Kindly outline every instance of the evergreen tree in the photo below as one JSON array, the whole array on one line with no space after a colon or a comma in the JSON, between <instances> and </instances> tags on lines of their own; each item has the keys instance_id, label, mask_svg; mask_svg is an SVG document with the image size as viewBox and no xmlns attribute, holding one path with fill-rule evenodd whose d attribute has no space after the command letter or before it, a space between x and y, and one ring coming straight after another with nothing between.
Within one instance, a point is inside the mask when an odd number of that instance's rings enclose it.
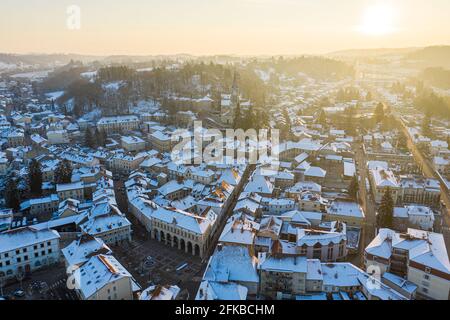
<instances>
[{"instance_id":1,"label":"evergreen tree","mask_svg":"<svg viewBox=\"0 0 450 320\"><path fill-rule=\"evenodd\" d=\"M346 109L346 110L345 129L349 135L354 135L355 133L355 127L354 123L355 109L354 107L350 107Z\"/></svg>"},{"instance_id":2,"label":"evergreen tree","mask_svg":"<svg viewBox=\"0 0 450 320\"><path fill-rule=\"evenodd\" d=\"M400 150L406 150L408 149L407 144L407 139L403 133L400 133L397 140L397 148Z\"/></svg>"},{"instance_id":3,"label":"evergreen tree","mask_svg":"<svg viewBox=\"0 0 450 320\"><path fill-rule=\"evenodd\" d=\"M263 109L258 109L257 112L257 119L258 123L257 128L260 129L268 128L270 123L269 117L267 112Z\"/></svg>"},{"instance_id":4,"label":"evergreen tree","mask_svg":"<svg viewBox=\"0 0 450 320\"><path fill-rule=\"evenodd\" d=\"M378 102L377 108L376 106L374 117L375 115L375 120L377 124L383 121L385 117L384 109L384 105L380 102L379 104Z\"/></svg>"},{"instance_id":5,"label":"evergreen tree","mask_svg":"<svg viewBox=\"0 0 450 320\"><path fill-rule=\"evenodd\" d=\"M291 132L292 126L292 122L288 112L287 109L284 109L283 112L283 116L285 120L286 126L286 130L289 135Z\"/></svg>"},{"instance_id":6,"label":"evergreen tree","mask_svg":"<svg viewBox=\"0 0 450 320\"><path fill-rule=\"evenodd\" d=\"M324 112L323 108L319 114L317 121L317 123L323 125L321 126L325 126L327 124L327 120L325 110Z\"/></svg>"},{"instance_id":7,"label":"evergreen tree","mask_svg":"<svg viewBox=\"0 0 450 320\"><path fill-rule=\"evenodd\" d=\"M388 187L385 192L382 199L378 212L377 220L379 228L392 228L393 226L393 219L394 203L392 197L390 188Z\"/></svg>"},{"instance_id":8,"label":"evergreen tree","mask_svg":"<svg viewBox=\"0 0 450 320\"><path fill-rule=\"evenodd\" d=\"M84 139L85 145L91 148L95 148L95 140L90 129L88 128L86 128Z\"/></svg>"},{"instance_id":9,"label":"evergreen tree","mask_svg":"<svg viewBox=\"0 0 450 320\"><path fill-rule=\"evenodd\" d=\"M17 182L14 176L7 178L7 180L5 190L5 199L6 205L7 207L12 209L17 212L19 210L20 206L20 194L17 186Z\"/></svg>"},{"instance_id":10,"label":"evergreen tree","mask_svg":"<svg viewBox=\"0 0 450 320\"><path fill-rule=\"evenodd\" d=\"M242 115L240 106L240 102L238 100L237 105L234 111L233 128L236 129L242 128Z\"/></svg>"},{"instance_id":11,"label":"evergreen tree","mask_svg":"<svg viewBox=\"0 0 450 320\"><path fill-rule=\"evenodd\" d=\"M427 137L431 137L432 136L431 125L431 117L430 112L427 111L424 118L422 122L422 134Z\"/></svg>"},{"instance_id":12,"label":"evergreen tree","mask_svg":"<svg viewBox=\"0 0 450 320\"><path fill-rule=\"evenodd\" d=\"M42 183L43 181L41 168L40 163L36 160L34 159L30 162L28 170L29 174L28 179L29 177L29 182L30 192L34 195L41 195L42 193Z\"/></svg>"},{"instance_id":13,"label":"evergreen tree","mask_svg":"<svg viewBox=\"0 0 450 320\"><path fill-rule=\"evenodd\" d=\"M248 110L246 111L242 121L242 129L247 130L252 128L256 129L256 125L257 125L253 108L253 106L250 106Z\"/></svg>"},{"instance_id":14,"label":"evergreen tree","mask_svg":"<svg viewBox=\"0 0 450 320\"><path fill-rule=\"evenodd\" d=\"M106 143L106 132L105 134L104 130L98 130L98 128L96 128L95 133L96 142L97 146L101 147L105 147Z\"/></svg>"},{"instance_id":15,"label":"evergreen tree","mask_svg":"<svg viewBox=\"0 0 450 320\"><path fill-rule=\"evenodd\" d=\"M66 184L71 182L72 172L72 168L70 162L65 159L59 163L55 171L55 183L60 184Z\"/></svg>"},{"instance_id":16,"label":"evergreen tree","mask_svg":"<svg viewBox=\"0 0 450 320\"><path fill-rule=\"evenodd\" d=\"M349 195L352 199L356 201L357 199L357 195L359 188L359 184L358 179L356 175L354 175L351 181L348 189Z\"/></svg>"}]
</instances>

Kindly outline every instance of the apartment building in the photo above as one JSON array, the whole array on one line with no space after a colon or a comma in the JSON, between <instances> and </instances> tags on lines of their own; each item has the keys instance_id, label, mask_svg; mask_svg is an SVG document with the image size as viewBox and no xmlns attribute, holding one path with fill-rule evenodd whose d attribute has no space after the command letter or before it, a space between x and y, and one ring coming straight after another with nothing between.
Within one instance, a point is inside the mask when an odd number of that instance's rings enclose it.
<instances>
[{"instance_id":1,"label":"apartment building","mask_svg":"<svg viewBox=\"0 0 450 320\"><path fill-rule=\"evenodd\" d=\"M67 130L61 129L59 130L51 130L47 131L47 137L48 143L52 145L61 144L68 144L70 141L69 134Z\"/></svg>"},{"instance_id":2,"label":"apartment building","mask_svg":"<svg viewBox=\"0 0 450 320\"><path fill-rule=\"evenodd\" d=\"M376 167L368 171L370 172L369 177L372 192L376 203L381 203L382 198L389 187L390 192L391 190L391 195L395 203L397 203L398 196L400 192L400 187L399 180L391 170L380 167Z\"/></svg>"},{"instance_id":3,"label":"apartment building","mask_svg":"<svg viewBox=\"0 0 450 320\"><path fill-rule=\"evenodd\" d=\"M81 181L77 181L79 182L75 182L66 184L58 184L56 188L59 200L62 201L69 199L73 199L81 201L84 201L85 197L85 186L83 182Z\"/></svg>"},{"instance_id":4,"label":"apartment building","mask_svg":"<svg viewBox=\"0 0 450 320\"><path fill-rule=\"evenodd\" d=\"M145 150L146 144L146 142L142 139L136 136L122 136L121 139L121 144L122 148L129 152L137 152Z\"/></svg>"},{"instance_id":5,"label":"apartment building","mask_svg":"<svg viewBox=\"0 0 450 320\"><path fill-rule=\"evenodd\" d=\"M98 254L91 257L88 261L75 271L71 278L76 292L80 300L133 300L135 296L135 292L139 290L139 286L128 271L118 262L116 258L111 255Z\"/></svg>"},{"instance_id":6,"label":"apartment building","mask_svg":"<svg viewBox=\"0 0 450 320\"><path fill-rule=\"evenodd\" d=\"M343 296L348 300L352 299L361 300L407 300L409 299L398 292L350 263L345 262L333 263L322 263L316 259L308 259L305 257L268 256L262 253L259 257L259 263L258 267L260 279L259 293L261 297L272 299L286 299L307 300L320 295L322 300L326 300L327 296L335 300L341 300Z\"/></svg>"},{"instance_id":7,"label":"apartment building","mask_svg":"<svg viewBox=\"0 0 450 320\"><path fill-rule=\"evenodd\" d=\"M152 148L157 150L161 152L170 152L172 148L172 139L171 135L165 133L160 131L156 131L150 134L149 134L148 138Z\"/></svg>"},{"instance_id":8,"label":"apartment building","mask_svg":"<svg viewBox=\"0 0 450 320\"><path fill-rule=\"evenodd\" d=\"M448 300L450 297L450 264L444 239L442 234L413 229L409 228L406 233L401 233L388 229L380 229L378 234L370 244L366 247L364 256L365 266L368 272L375 270L379 270L381 274L389 272L399 276L417 285L417 296L427 299Z\"/></svg>"},{"instance_id":9,"label":"apartment building","mask_svg":"<svg viewBox=\"0 0 450 320\"><path fill-rule=\"evenodd\" d=\"M57 211L59 203L59 198L57 194L52 194L52 195L45 197L27 200L20 204L20 211L28 214L32 216L42 215L46 215L51 214Z\"/></svg>"},{"instance_id":10,"label":"apartment building","mask_svg":"<svg viewBox=\"0 0 450 320\"><path fill-rule=\"evenodd\" d=\"M57 231L46 229L38 230L31 227L23 227L16 229L10 230L0 233L0 276L8 279L13 278L20 274L27 274L39 269L59 262L60 252L59 244L60 236Z\"/></svg>"},{"instance_id":11,"label":"apartment building","mask_svg":"<svg viewBox=\"0 0 450 320\"><path fill-rule=\"evenodd\" d=\"M416 228L421 230L432 231L434 227L435 219L434 213L432 209L428 207L419 205L409 205L402 207L394 207L393 220L395 229L404 232L406 232L408 228Z\"/></svg>"},{"instance_id":12,"label":"apartment building","mask_svg":"<svg viewBox=\"0 0 450 320\"><path fill-rule=\"evenodd\" d=\"M401 176L399 185L400 189L397 200L397 204L415 204L428 206L435 207L439 205L441 194L440 184L438 180L429 178L425 178L421 176L416 176L410 175L408 176Z\"/></svg>"},{"instance_id":13,"label":"apartment building","mask_svg":"<svg viewBox=\"0 0 450 320\"><path fill-rule=\"evenodd\" d=\"M104 117L98 121L97 126L98 130L103 130L106 134L125 132L129 131L138 130L140 122L138 117L133 115L122 115L124 116Z\"/></svg>"}]
</instances>

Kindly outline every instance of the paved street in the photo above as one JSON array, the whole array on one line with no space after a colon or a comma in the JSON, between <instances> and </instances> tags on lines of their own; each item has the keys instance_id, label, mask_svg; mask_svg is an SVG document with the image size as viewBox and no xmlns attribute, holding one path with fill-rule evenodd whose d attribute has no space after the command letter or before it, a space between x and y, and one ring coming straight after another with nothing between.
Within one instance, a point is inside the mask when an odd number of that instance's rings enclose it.
<instances>
[{"instance_id":1,"label":"paved street","mask_svg":"<svg viewBox=\"0 0 450 320\"><path fill-rule=\"evenodd\" d=\"M363 261L364 248L372 241L376 234L376 207L371 192L366 187L366 179L368 180L367 160L362 143L358 143L356 146L355 156L357 171L360 178L359 185L359 201L366 215L365 222L363 226L359 250L359 254L351 262L362 267Z\"/></svg>"},{"instance_id":2,"label":"paved street","mask_svg":"<svg viewBox=\"0 0 450 320\"><path fill-rule=\"evenodd\" d=\"M12 283L3 288L3 294L11 299L22 300L78 300L78 299L74 291L68 289L66 285L66 279L65 268L63 264L59 264L48 268L34 272L26 279L22 280L22 285L18 282ZM25 292L25 297L14 297L14 292L19 289Z\"/></svg>"},{"instance_id":3,"label":"paved street","mask_svg":"<svg viewBox=\"0 0 450 320\"><path fill-rule=\"evenodd\" d=\"M201 260L200 258L175 249L155 240L134 240L129 244L124 244L112 248L114 255L127 269L133 276L141 286L144 289L153 284L168 285L178 285L182 290L187 290L190 298L194 298L202 277L201 268ZM187 265L182 270L178 270L182 265Z\"/></svg>"}]
</instances>

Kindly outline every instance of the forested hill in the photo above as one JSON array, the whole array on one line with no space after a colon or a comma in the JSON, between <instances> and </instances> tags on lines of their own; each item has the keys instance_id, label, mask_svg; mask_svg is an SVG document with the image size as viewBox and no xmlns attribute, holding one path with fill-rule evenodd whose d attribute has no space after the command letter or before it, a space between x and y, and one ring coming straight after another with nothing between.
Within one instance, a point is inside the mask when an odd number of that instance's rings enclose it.
<instances>
[{"instance_id":1,"label":"forested hill","mask_svg":"<svg viewBox=\"0 0 450 320\"><path fill-rule=\"evenodd\" d=\"M426 68L419 76L420 80L424 81L426 84L443 89L450 89L450 69L438 68Z\"/></svg>"},{"instance_id":2,"label":"forested hill","mask_svg":"<svg viewBox=\"0 0 450 320\"><path fill-rule=\"evenodd\" d=\"M420 61L421 65L429 67L439 67L450 68L450 46L434 46L430 47L427 47L416 51L411 53L406 56L407 59Z\"/></svg>"},{"instance_id":3,"label":"forested hill","mask_svg":"<svg viewBox=\"0 0 450 320\"><path fill-rule=\"evenodd\" d=\"M286 59L280 58L274 63L273 67L277 72L292 75L296 75L299 73L303 73L313 78L320 79L338 80L344 78L354 76L355 69L349 64L337 60L316 56L304 56L299 58Z\"/></svg>"}]
</instances>

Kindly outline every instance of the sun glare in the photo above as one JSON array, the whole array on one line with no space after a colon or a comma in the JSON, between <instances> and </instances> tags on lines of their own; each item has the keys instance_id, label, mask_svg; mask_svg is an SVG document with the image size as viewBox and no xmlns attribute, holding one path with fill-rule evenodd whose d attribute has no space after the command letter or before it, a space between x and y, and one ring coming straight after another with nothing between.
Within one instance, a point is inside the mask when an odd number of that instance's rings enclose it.
<instances>
[{"instance_id":1,"label":"sun glare","mask_svg":"<svg viewBox=\"0 0 450 320\"><path fill-rule=\"evenodd\" d=\"M394 12L393 8L385 5L375 5L377 6L368 7L364 13L363 17L362 24L359 28L359 31L366 35L379 36L389 34L395 31L393 26L394 20Z\"/></svg>"}]
</instances>

